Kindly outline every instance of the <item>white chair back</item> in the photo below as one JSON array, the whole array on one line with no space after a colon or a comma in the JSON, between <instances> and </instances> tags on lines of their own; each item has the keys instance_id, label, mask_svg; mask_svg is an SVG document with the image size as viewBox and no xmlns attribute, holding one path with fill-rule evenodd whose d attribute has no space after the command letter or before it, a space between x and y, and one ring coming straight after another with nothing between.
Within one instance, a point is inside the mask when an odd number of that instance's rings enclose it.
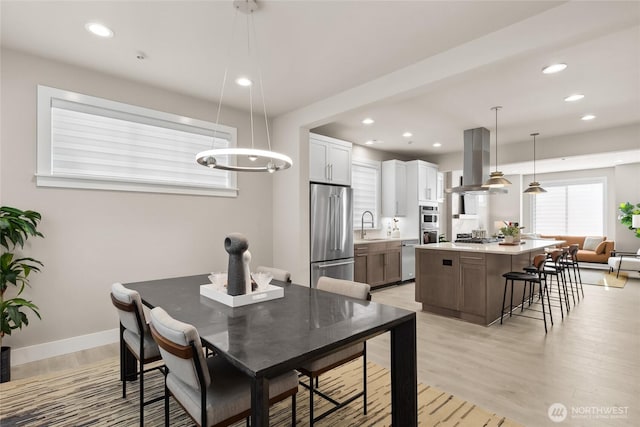
<instances>
[{"instance_id":1,"label":"white chair back","mask_svg":"<svg viewBox=\"0 0 640 427\"><path fill-rule=\"evenodd\" d=\"M140 332L136 315L134 311L124 311L116 306L117 311L119 316L120 322L126 329L140 336L145 335L148 331L148 327L145 318L141 298L138 292L125 287L120 283L114 283L111 289L111 293L116 300L124 304L129 304L133 303L138 311L141 320L143 330Z\"/></svg>"},{"instance_id":2,"label":"white chair back","mask_svg":"<svg viewBox=\"0 0 640 427\"><path fill-rule=\"evenodd\" d=\"M338 279L321 276L318 280L317 285L317 289L334 293L362 300L366 300L370 299L370 286L369 284L340 279Z\"/></svg>"},{"instance_id":3,"label":"white chair back","mask_svg":"<svg viewBox=\"0 0 640 427\"><path fill-rule=\"evenodd\" d=\"M170 375L174 376L184 383L196 390L200 390L200 382L197 369L195 363L194 357L199 358L202 373L204 377L204 382L205 388L209 386L211 381L206 361L203 354L200 337L194 326L177 320L171 317L165 310L160 307L156 307L150 311L150 322L153 328L152 333L159 335L161 339L154 337L158 343L162 357ZM166 343L164 347L161 338L169 342L169 346L174 347L183 347L185 353L189 353L191 357L181 357L174 352L168 351ZM195 354L186 349L191 347L194 349Z\"/></svg>"},{"instance_id":4,"label":"white chair back","mask_svg":"<svg viewBox=\"0 0 640 427\"><path fill-rule=\"evenodd\" d=\"M291 275L289 271L271 267L259 266L255 269L259 272L271 273L273 275L273 279L280 281L287 282L291 282Z\"/></svg>"}]
</instances>

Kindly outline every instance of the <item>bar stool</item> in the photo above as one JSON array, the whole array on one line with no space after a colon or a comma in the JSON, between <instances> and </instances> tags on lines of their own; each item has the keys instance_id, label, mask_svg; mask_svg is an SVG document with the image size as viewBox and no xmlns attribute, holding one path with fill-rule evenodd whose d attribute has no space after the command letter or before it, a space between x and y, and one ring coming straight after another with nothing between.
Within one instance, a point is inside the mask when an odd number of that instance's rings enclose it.
<instances>
[{"instance_id":1,"label":"bar stool","mask_svg":"<svg viewBox=\"0 0 640 427\"><path fill-rule=\"evenodd\" d=\"M564 254L562 249L555 249L548 254L548 258L546 259L542 273L546 276L553 276L549 281L549 290L551 291L553 287L553 277L556 277L556 279L558 290L558 299L562 318L564 318L563 303L568 314L570 309L568 293L563 268L561 262L561 260Z\"/></svg>"},{"instance_id":2,"label":"bar stool","mask_svg":"<svg viewBox=\"0 0 640 427\"><path fill-rule=\"evenodd\" d=\"M544 299L546 295L549 318L553 326L553 321L549 296L549 290L547 286L546 277L543 272L545 267L546 255L540 254L534 257L533 265L536 270L531 272L509 272L502 275L505 277L505 282L501 315L500 322L502 325L505 312L506 292L510 280L511 284L511 299L509 309L509 318L513 315L531 318L538 320L543 320L546 334L548 332ZM521 312L523 312L524 308L527 285L530 286L529 306L531 306L535 283L539 285L539 300L542 306L542 319L536 317L513 313L513 287L514 281L523 281L524 284L521 307Z\"/></svg>"},{"instance_id":3,"label":"bar stool","mask_svg":"<svg viewBox=\"0 0 640 427\"><path fill-rule=\"evenodd\" d=\"M581 276L579 263L578 262L577 255L579 248L579 244L573 244L568 247L568 257L563 263L567 269L568 274L571 281L571 271L573 271L573 274L576 285L576 292L578 296L578 302L580 299L580 293L584 299L584 294ZM577 287L579 283L580 288Z\"/></svg>"}]
</instances>

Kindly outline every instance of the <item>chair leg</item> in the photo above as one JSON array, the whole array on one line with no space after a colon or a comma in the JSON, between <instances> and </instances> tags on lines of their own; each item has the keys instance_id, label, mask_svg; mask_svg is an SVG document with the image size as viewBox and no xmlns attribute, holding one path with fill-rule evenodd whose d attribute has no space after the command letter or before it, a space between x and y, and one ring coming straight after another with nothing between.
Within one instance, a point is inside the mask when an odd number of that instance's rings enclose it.
<instances>
[{"instance_id":1,"label":"chair leg","mask_svg":"<svg viewBox=\"0 0 640 427\"><path fill-rule=\"evenodd\" d=\"M525 281L523 287L522 301L521 306L521 311L522 313L524 309L525 297L527 287L527 283L529 283Z\"/></svg>"},{"instance_id":2,"label":"chair leg","mask_svg":"<svg viewBox=\"0 0 640 427\"><path fill-rule=\"evenodd\" d=\"M561 311L561 315L562 319L564 318L564 314L563 312L564 308L563 307L563 303L564 303L561 295L560 282L558 277L556 276L554 277L556 277L558 293L559 300L559 304ZM552 287L553 281L553 279L554 275L552 275L550 282Z\"/></svg>"},{"instance_id":3,"label":"chair leg","mask_svg":"<svg viewBox=\"0 0 640 427\"><path fill-rule=\"evenodd\" d=\"M541 300L543 319L545 331L545 335L548 332L547 327L546 315L545 310L544 300L544 296L542 293L542 286L540 286L541 292Z\"/></svg>"},{"instance_id":4,"label":"chair leg","mask_svg":"<svg viewBox=\"0 0 640 427\"><path fill-rule=\"evenodd\" d=\"M549 294L550 292L548 286L547 288L546 278L543 278L540 283L540 289L542 294L543 291L543 282L544 284L544 293L546 293L548 309L549 311L549 316L551 321L551 325L553 325L553 320L551 306ZM541 296L544 297L544 294Z\"/></svg>"},{"instance_id":5,"label":"chair leg","mask_svg":"<svg viewBox=\"0 0 640 427\"><path fill-rule=\"evenodd\" d=\"M290 425L295 426L296 424L296 394L293 394L292 397L292 424ZM247 422L249 419L248 417Z\"/></svg>"},{"instance_id":6,"label":"chair leg","mask_svg":"<svg viewBox=\"0 0 640 427\"><path fill-rule=\"evenodd\" d=\"M508 279L505 278L505 282L503 296L502 308L501 313L500 324L503 324L504 307L506 299L506 293L507 289Z\"/></svg>"},{"instance_id":7,"label":"chair leg","mask_svg":"<svg viewBox=\"0 0 640 427\"><path fill-rule=\"evenodd\" d=\"M165 427L169 427L169 391L167 386L166 385L166 375L165 377L165 391L164 402L165 422ZM168 374L168 370L167 368L167 372Z\"/></svg>"},{"instance_id":8,"label":"chair leg","mask_svg":"<svg viewBox=\"0 0 640 427\"><path fill-rule=\"evenodd\" d=\"M511 289L510 302L510 306L509 317L512 317L513 305L513 294L514 280L511 280Z\"/></svg>"},{"instance_id":9,"label":"chair leg","mask_svg":"<svg viewBox=\"0 0 640 427\"><path fill-rule=\"evenodd\" d=\"M125 352L125 345L123 337L124 327L120 323L120 378L122 382L122 395L123 399L126 398L126 381L127 381L125 373L125 365L126 361Z\"/></svg>"},{"instance_id":10,"label":"chair leg","mask_svg":"<svg viewBox=\"0 0 640 427\"><path fill-rule=\"evenodd\" d=\"M576 259L575 264L575 265L577 269L579 282L580 284L582 296L584 299L583 283L581 277L580 267L578 262Z\"/></svg>"}]
</instances>

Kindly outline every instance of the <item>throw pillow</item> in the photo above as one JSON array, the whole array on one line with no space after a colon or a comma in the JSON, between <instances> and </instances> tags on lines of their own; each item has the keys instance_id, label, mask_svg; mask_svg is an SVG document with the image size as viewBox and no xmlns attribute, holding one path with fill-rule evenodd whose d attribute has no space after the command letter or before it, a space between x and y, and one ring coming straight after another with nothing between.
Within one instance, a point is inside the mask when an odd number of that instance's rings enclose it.
<instances>
[{"instance_id":1,"label":"throw pillow","mask_svg":"<svg viewBox=\"0 0 640 427\"><path fill-rule=\"evenodd\" d=\"M585 239L583 245L583 249L585 250L589 250L594 251L599 244L603 241L603 237L585 237Z\"/></svg>"},{"instance_id":2,"label":"throw pillow","mask_svg":"<svg viewBox=\"0 0 640 427\"><path fill-rule=\"evenodd\" d=\"M607 245L607 241L603 241L599 243L595 249L595 253L598 254L603 254Z\"/></svg>"}]
</instances>

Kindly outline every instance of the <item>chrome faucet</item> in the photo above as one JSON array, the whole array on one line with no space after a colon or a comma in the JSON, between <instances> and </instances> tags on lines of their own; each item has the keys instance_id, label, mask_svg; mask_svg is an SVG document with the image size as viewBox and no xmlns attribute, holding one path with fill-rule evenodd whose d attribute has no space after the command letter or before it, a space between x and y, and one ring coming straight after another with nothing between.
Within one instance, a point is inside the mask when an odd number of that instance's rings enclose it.
<instances>
[{"instance_id":1,"label":"chrome faucet","mask_svg":"<svg viewBox=\"0 0 640 427\"><path fill-rule=\"evenodd\" d=\"M373 214L372 212L367 210L368 211L364 211L361 218L361 239L364 239L366 235L366 233L364 229L364 217L368 212L371 217L371 221L369 221L369 223L373 229L374 225L375 227Z\"/></svg>"}]
</instances>

